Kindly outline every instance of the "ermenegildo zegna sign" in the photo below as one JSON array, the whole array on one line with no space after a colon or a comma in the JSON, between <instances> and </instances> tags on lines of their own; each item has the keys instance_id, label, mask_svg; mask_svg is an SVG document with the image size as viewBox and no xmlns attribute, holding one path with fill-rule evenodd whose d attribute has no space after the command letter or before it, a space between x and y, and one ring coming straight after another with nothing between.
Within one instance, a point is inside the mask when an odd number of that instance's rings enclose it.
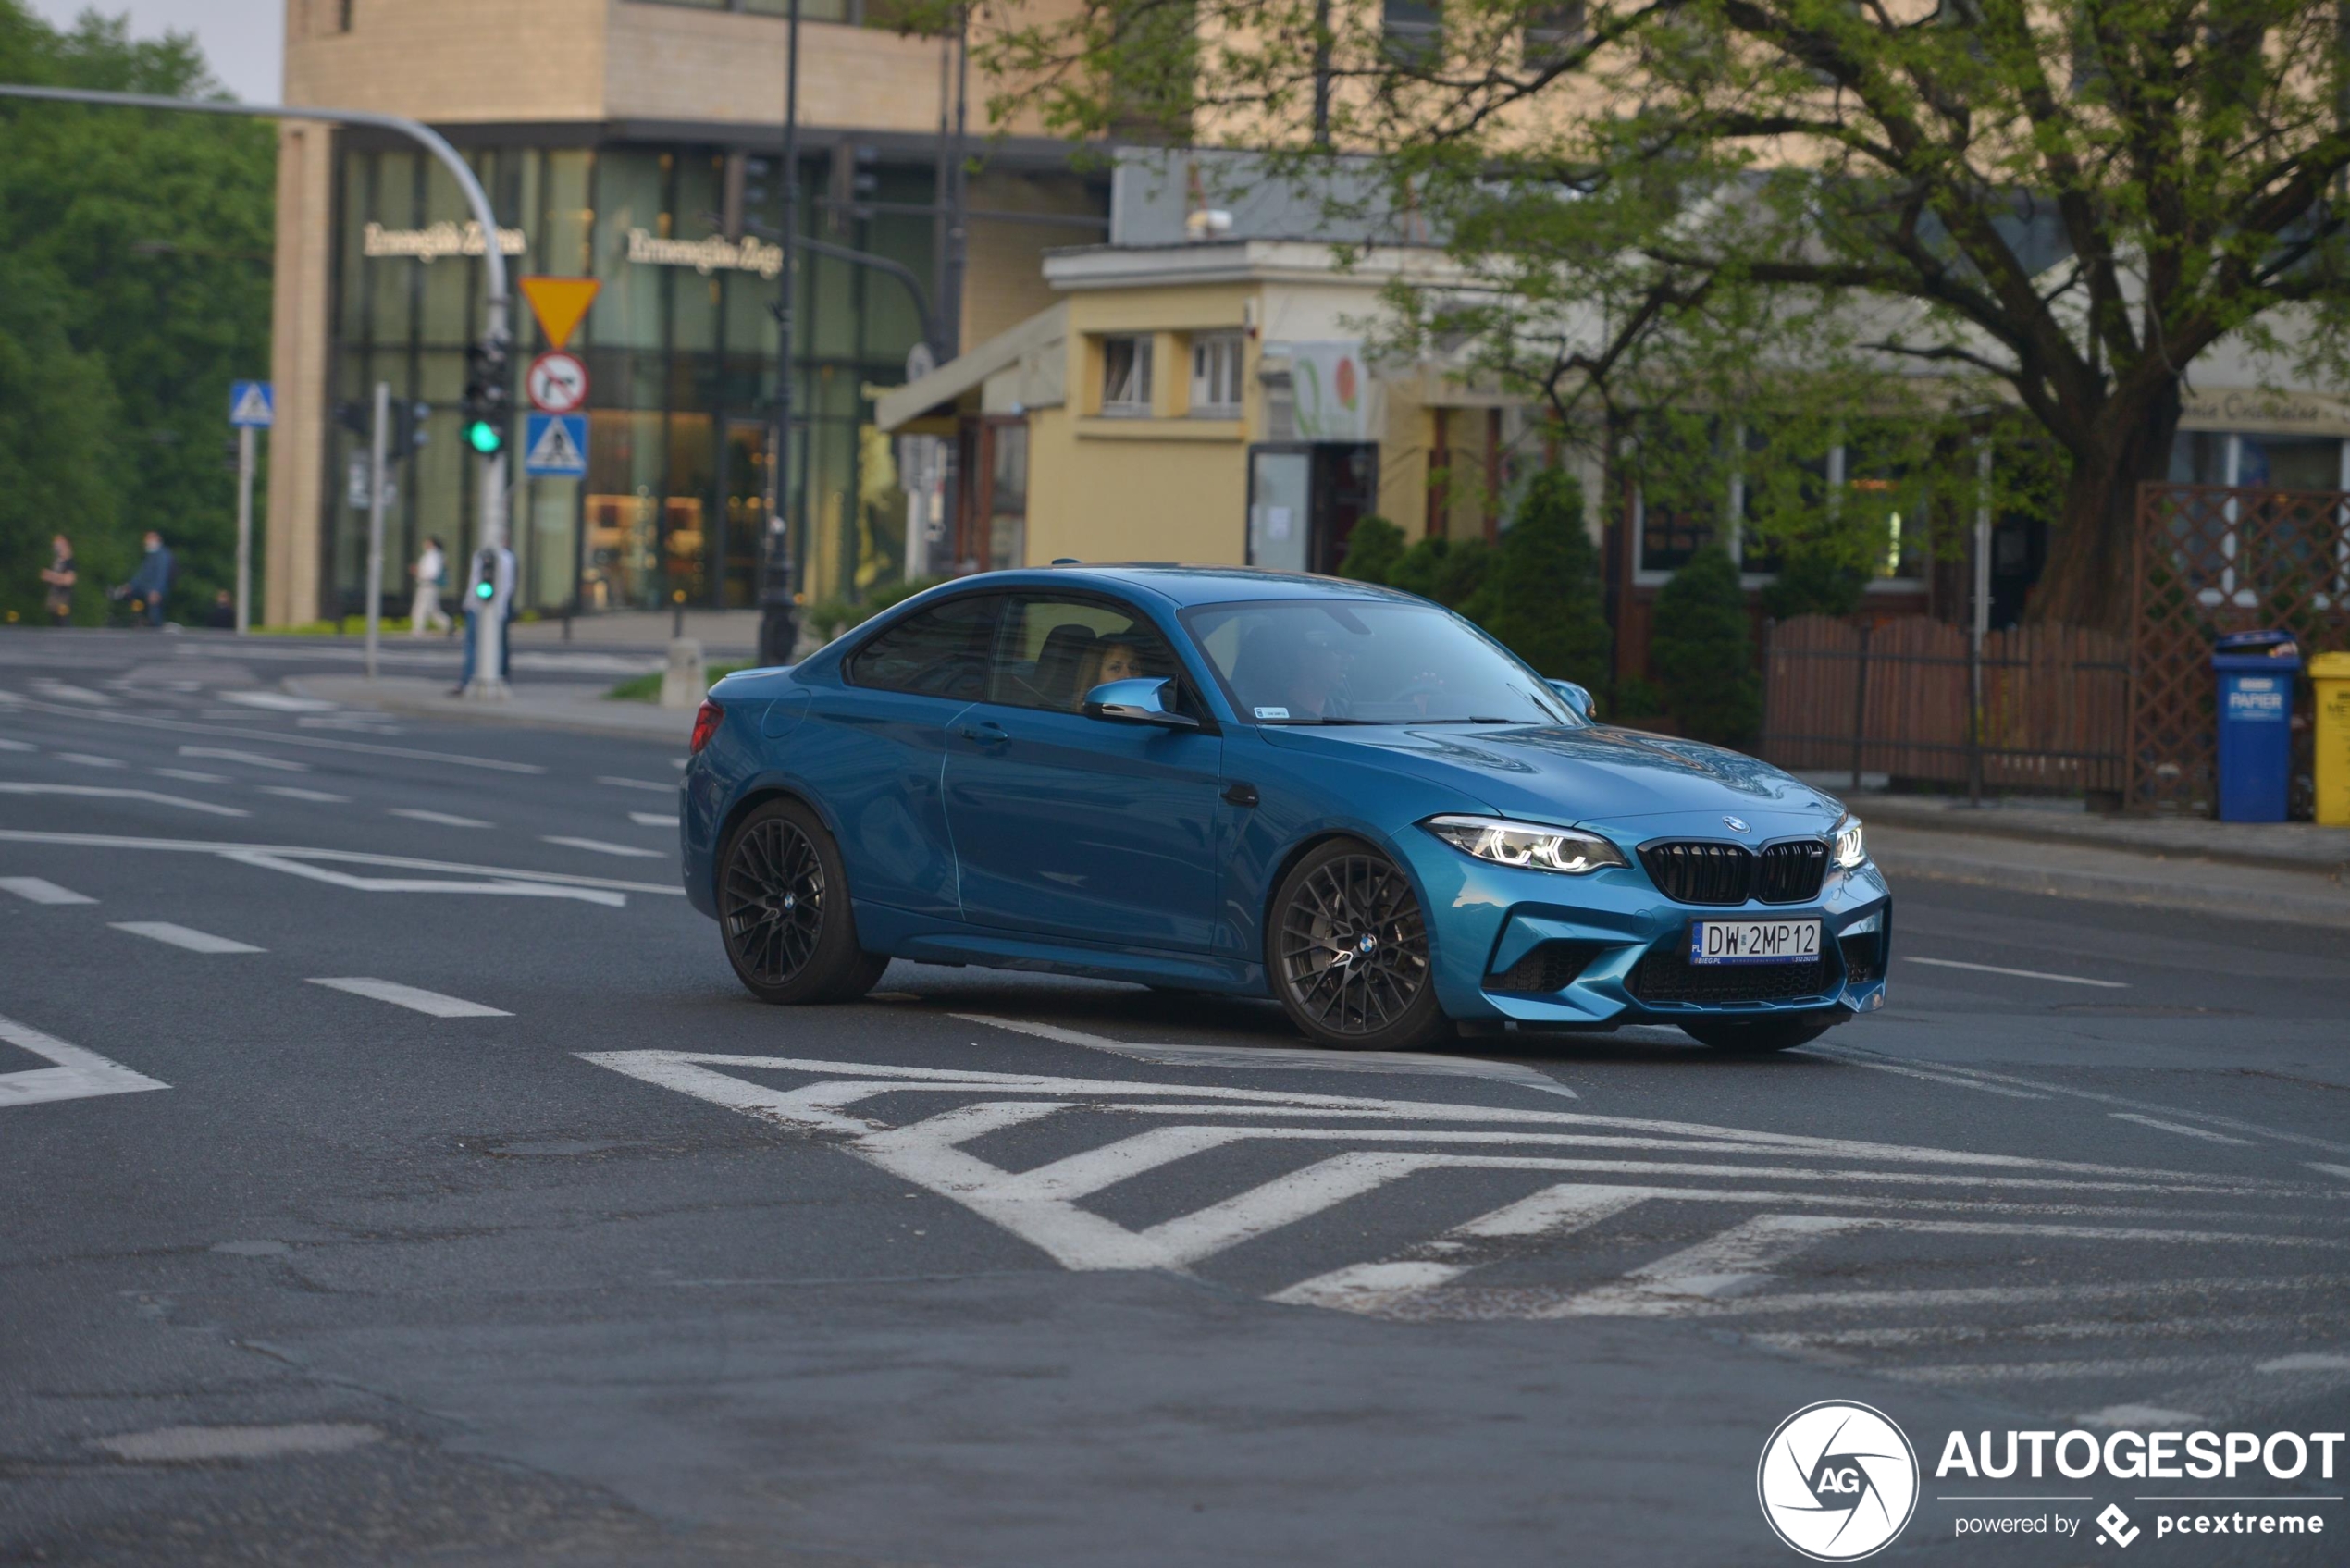
<instances>
[{"instance_id":1,"label":"ermenegildo zegna sign","mask_svg":"<svg viewBox=\"0 0 2350 1568\"><path fill-rule=\"evenodd\" d=\"M486 249L480 224L470 220L462 225L445 220L419 229L390 229L377 222L368 222L363 229L363 253L369 258L408 258L428 263L443 257L483 255ZM517 257L526 252L527 241L523 229L500 228L499 247L501 254Z\"/></svg>"},{"instance_id":2,"label":"ermenegildo zegna sign","mask_svg":"<svg viewBox=\"0 0 2350 1568\"><path fill-rule=\"evenodd\" d=\"M771 280L781 274L784 255L780 247L749 236L735 241L717 234L686 241L662 237L642 228L629 229L625 259L632 264L691 268L705 276L717 272L747 272ZM479 224L443 222L419 229L390 229L377 222L366 223L363 231L363 251L365 257L412 259L428 263L443 257L482 255L485 249ZM499 246L504 255L520 256L528 245L523 229L501 228Z\"/></svg>"}]
</instances>

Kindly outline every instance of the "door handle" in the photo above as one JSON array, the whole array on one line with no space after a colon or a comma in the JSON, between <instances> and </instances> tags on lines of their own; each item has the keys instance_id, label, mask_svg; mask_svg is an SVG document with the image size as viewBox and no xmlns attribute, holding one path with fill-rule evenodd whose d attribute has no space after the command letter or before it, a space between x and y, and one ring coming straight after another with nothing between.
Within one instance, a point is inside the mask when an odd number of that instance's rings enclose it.
<instances>
[{"instance_id":1,"label":"door handle","mask_svg":"<svg viewBox=\"0 0 2350 1568\"><path fill-rule=\"evenodd\" d=\"M1259 804L1259 793L1255 785L1243 782L1236 782L1228 785L1221 796L1224 801L1236 807L1252 808Z\"/></svg>"},{"instance_id":2,"label":"door handle","mask_svg":"<svg viewBox=\"0 0 2350 1568\"><path fill-rule=\"evenodd\" d=\"M1003 746L1010 738L1008 732L1000 725L992 721L963 724L960 732L963 737L984 747Z\"/></svg>"}]
</instances>

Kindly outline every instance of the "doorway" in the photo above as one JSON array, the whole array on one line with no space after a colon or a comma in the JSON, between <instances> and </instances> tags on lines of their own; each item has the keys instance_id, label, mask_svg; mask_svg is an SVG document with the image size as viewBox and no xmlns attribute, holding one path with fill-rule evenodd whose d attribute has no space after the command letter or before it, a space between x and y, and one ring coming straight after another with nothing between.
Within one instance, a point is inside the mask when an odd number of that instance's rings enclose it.
<instances>
[{"instance_id":1,"label":"doorway","mask_svg":"<svg viewBox=\"0 0 2350 1568\"><path fill-rule=\"evenodd\" d=\"M1251 448L1247 528L1247 563L1276 570L1334 574L1344 558L1354 526L1376 509L1379 447L1374 443L1278 443Z\"/></svg>"}]
</instances>

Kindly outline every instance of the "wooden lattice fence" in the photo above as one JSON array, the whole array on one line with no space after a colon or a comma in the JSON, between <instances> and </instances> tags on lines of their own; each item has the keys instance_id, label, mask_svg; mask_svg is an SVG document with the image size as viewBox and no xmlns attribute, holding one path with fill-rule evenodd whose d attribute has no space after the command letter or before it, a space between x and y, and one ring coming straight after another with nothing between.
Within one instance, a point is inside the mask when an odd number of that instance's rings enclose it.
<instances>
[{"instance_id":1,"label":"wooden lattice fence","mask_svg":"<svg viewBox=\"0 0 2350 1568\"><path fill-rule=\"evenodd\" d=\"M1984 639L1982 723L1971 731L1968 715L1971 677L1967 633L1927 617L1906 617L1870 623L1804 615L1773 625L1767 646L1764 757L1782 767L1966 784L1977 766L1984 788L2116 796L2123 789L2129 683L2128 647L2121 638L2089 630L2059 626L2022 626L1990 634Z\"/></svg>"},{"instance_id":2,"label":"wooden lattice fence","mask_svg":"<svg viewBox=\"0 0 2350 1568\"><path fill-rule=\"evenodd\" d=\"M2350 648L2350 493L2149 484L2140 487L2134 576L2134 675L2128 744L2128 805L2136 809L2208 808L2215 797L2215 685L2208 660L2215 638L2226 633L2274 627L2295 632L2306 653ZM2298 731L2295 776L2307 773L2308 735Z\"/></svg>"}]
</instances>

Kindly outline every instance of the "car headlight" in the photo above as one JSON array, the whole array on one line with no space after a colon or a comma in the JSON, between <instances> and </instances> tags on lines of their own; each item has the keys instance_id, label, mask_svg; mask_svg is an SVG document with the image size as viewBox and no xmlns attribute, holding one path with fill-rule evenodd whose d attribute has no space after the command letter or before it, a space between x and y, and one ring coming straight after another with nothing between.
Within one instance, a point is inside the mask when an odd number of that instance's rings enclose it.
<instances>
[{"instance_id":1,"label":"car headlight","mask_svg":"<svg viewBox=\"0 0 2350 1568\"><path fill-rule=\"evenodd\" d=\"M1862 821L1848 814L1836 825L1832 858L1834 865L1840 869L1850 870L1863 865L1867 860Z\"/></svg>"},{"instance_id":2,"label":"car headlight","mask_svg":"<svg viewBox=\"0 0 2350 1568\"><path fill-rule=\"evenodd\" d=\"M1502 865L1579 875L1606 867L1625 867L1630 862L1613 843L1598 835L1548 825L1471 816L1438 816L1420 824L1440 838L1477 858Z\"/></svg>"}]
</instances>

